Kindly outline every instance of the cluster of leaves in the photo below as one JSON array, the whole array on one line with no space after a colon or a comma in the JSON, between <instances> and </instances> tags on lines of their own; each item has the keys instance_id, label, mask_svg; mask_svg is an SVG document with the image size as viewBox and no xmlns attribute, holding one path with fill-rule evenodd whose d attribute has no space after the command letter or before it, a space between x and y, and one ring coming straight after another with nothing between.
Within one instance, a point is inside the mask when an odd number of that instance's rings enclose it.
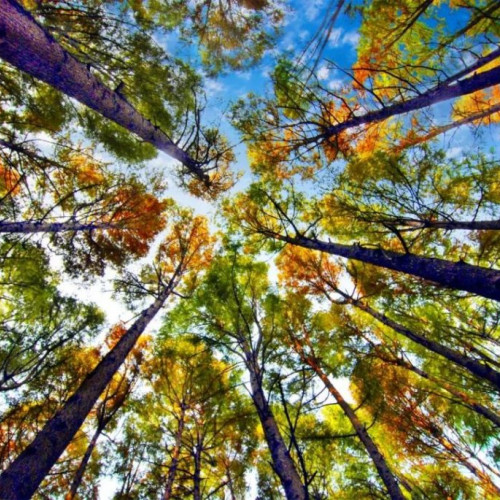
<instances>
[{"instance_id":1,"label":"cluster of leaves","mask_svg":"<svg viewBox=\"0 0 500 500\"><path fill-rule=\"evenodd\" d=\"M180 161L181 185L197 196L213 201L233 185L235 152L217 127L202 125L202 78L186 61L173 57L161 45L175 34L199 41L199 62L209 75L251 67L272 44L284 15L282 3L263 0L127 1L92 0L87 2L25 0L15 7L32 29L40 29L77 69L113 102L114 109L140 119L148 133L122 127L99 108L87 108L6 63L0 73L0 257L0 388L3 412L0 421L0 496L96 498L103 478L110 475L119 486L113 498L246 498L251 480L261 498L298 500L336 498L492 498L500 496L498 392L500 388L499 239L500 169L495 151L462 143L453 151L443 151L435 139L463 125L499 132L499 2L484 0L348 2L347 11L361 23L357 57L342 88L325 87L316 73L318 58L308 67L291 57L280 57L272 74L273 92L268 96L248 96L233 107L233 121L246 143L255 183L220 204L222 235L213 236L208 219L165 198L164 176L145 174L146 162L162 150ZM103 313L93 304L63 294L58 277L93 279L111 267L116 293L135 314L132 320L105 327ZM323 27L328 37L344 3L329 3ZM167 313L157 334L143 335L161 309ZM98 159L103 148L113 155L116 165Z\"/></svg>"}]
</instances>

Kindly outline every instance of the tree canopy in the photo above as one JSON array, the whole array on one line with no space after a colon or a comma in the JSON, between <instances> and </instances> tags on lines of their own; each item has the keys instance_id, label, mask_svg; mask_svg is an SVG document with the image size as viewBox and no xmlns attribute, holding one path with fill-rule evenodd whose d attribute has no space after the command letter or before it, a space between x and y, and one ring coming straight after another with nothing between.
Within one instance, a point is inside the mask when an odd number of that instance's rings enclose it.
<instances>
[{"instance_id":1,"label":"tree canopy","mask_svg":"<svg viewBox=\"0 0 500 500\"><path fill-rule=\"evenodd\" d=\"M500 155L500 4L495 0L264 0L0 0L0 499L281 499L497 499L500 495Z\"/></svg>"}]
</instances>

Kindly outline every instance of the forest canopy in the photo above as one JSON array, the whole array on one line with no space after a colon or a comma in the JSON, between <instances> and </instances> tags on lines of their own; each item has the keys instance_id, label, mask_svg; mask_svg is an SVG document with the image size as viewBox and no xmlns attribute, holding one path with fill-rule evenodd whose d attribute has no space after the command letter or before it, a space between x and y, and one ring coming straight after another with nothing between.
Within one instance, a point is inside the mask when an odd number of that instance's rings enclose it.
<instances>
[{"instance_id":1,"label":"forest canopy","mask_svg":"<svg viewBox=\"0 0 500 500\"><path fill-rule=\"evenodd\" d=\"M324 499L496 499L500 497L500 154L500 3L496 0L190 0L0 0L0 499L13 499L221 499L319 500Z\"/></svg>"}]
</instances>

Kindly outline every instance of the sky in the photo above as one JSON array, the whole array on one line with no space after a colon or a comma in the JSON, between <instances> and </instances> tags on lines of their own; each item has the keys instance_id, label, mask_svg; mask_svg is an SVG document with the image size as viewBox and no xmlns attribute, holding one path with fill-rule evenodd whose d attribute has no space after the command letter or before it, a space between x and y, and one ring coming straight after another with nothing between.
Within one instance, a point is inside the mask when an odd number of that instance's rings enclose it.
<instances>
[{"instance_id":1,"label":"sky","mask_svg":"<svg viewBox=\"0 0 500 500\"><path fill-rule=\"evenodd\" d=\"M207 99L206 119L220 125L223 131L228 137L231 144L238 144L235 148L237 159L234 167L236 171L242 171L244 175L232 191L239 191L251 182L251 178L244 145L240 144L240 138L224 116L236 99L243 98L249 93L261 94L273 92L270 75L278 56L285 54L292 58L303 53L304 48L314 37L324 18L325 10L330 2L321 0L302 2L296 0L291 2L291 8L287 10L282 33L275 46L268 51L261 62L253 68L245 71L231 72L216 78L207 78L205 84ZM358 22L341 15L330 33L324 51L325 58L317 66L317 78L323 86L332 90L338 90L346 80L345 75L334 66L349 68L356 59L356 51L359 41ZM97 303L106 313L110 325L120 321L129 321L134 315L112 297L110 281L113 274L110 270L103 280L97 280L92 283L81 283L79 287L73 282L66 281L61 284L61 289L69 295L76 295L83 300L90 300ZM175 199L180 205L192 207L197 212L213 217L216 213L216 205L193 197L177 186L175 179L171 177L167 194ZM470 141L470 132L461 128L450 136L442 136L443 145L449 145L449 140L453 139L454 146L448 150L450 156L459 155L462 146ZM185 59L196 58L193 48L180 46L175 42L173 36L158 37L157 42L175 51L177 55ZM173 160L160 152L157 157L149 163L149 168L171 171L174 164ZM111 498L116 485L111 477L101 483L101 500ZM348 381L339 381L340 389L349 400ZM498 129L484 140L494 143L498 138ZM159 317L147 330L154 331L162 323ZM100 151L101 159L108 161L112 159L105 151ZM443 110L449 104L443 104Z\"/></svg>"},{"instance_id":2,"label":"sky","mask_svg":"<svg viewBox=\"0 0 500 500\"><path fill-rule=\"evenodd\" d=\"M207 106L205 117L220 125L232 145L236 144L236 162L233 168L245 174L232 191L240 191L251 182L245 148L236 132L223 116L221 120L221 111L228 110L234 101L251 93L260 94L273 91L270 76L277 57L284 53L292 57L302 52L304 47L314 35L322 20L326 2L321 0L314 0L310 2L292 1L292 8L287 10L282 33L276 46L267 52L260 64L246 71L233 72L214 78L206 78L205 87L207 98ZM342 19L332 31L325 49L325 54L333 59L336 64L347 67L354 62L359 36L355 24ZM94 300L106 311L109 324L128 320L134 315L113 298L110 289L109 279L112 273L108 273L106 280L88 285L77 294L82 298ZM212 218L216 215L216 205L196 198L177 186L175 180L171 178L167 194L175 199L180 205L191 207L197 213L201 213ZM334 90L342 86L343 76L339 71L332 69L328 63L322 62L318 68L318 78L322 85ZM108 477L101 482L100 493L101 500L111 499L118 485L115 479ZM171 170L175 162L163 153L159 153L157 157L149 163L150 168ZM351 399L348 387L348 379L339 380L335 383L347 400ZM249 484L249 498L254 498L256 494L256 478L254 474L250 474L246 477ZM192 49L179 46L176 50L180 57L197 58ZM156 39L168 48L175 45L170 36ZM159 316L148 328L149 332L155 331L161 324L162 320ZM74 283L66 283L62 285L70 294L75 292ZM271 277L277 278L276 268L271 265ZM111 159L105 152L100 152L103 160Z\"/></svg>"}]
</instances>

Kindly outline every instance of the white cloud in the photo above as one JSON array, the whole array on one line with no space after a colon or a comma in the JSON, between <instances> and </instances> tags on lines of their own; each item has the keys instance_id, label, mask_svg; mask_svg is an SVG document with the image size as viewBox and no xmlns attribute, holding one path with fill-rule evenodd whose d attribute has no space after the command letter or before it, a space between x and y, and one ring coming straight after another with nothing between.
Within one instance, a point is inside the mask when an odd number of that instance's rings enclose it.
<instances>
[{"instance_id":1,"label":"white cloud","mask_svg":"<svg viewBox=\"0 0 500 500\"><path fill-rule=\"evenodd\" d=\"M305 13L306 18L310 21L314 20L318 15L320 10L320 8L323 2L323 0L314 0L310 2L309 2L307 7Z\"/></svg>"},{"instance_id":2,"label":"white cloud","mask_svg":"<svg viewBox=\"0 0 500 500\"><path fill-rule=\"evenodd\" d=\"M337 46L341 44L341 36L343 31L342 28L334 28L331 32L329 38L329 45L333 47Z\"/></svg>"},{"instance_id":3,"label":"white cloud","mask_svg":"<svg viewBox=\"0 0 500 500\"><path fill-rule=\"evenodd\" d=\"M359 42L360 36L358 32L356 31L351 31L353 32L348 32L343 36L342 41L343 44L351 45L352 47L356 48Z\"/></svg>"},{"instance_id":4,"label":"white cloud","mask_svg":"<svg viewBox=\"0 0 500 500\"><path fill-rule=\"evenodd\" d=\"M463 148L461 147L452 147L447 150L446 155L447 158L456 158L461 155Z\"/></svg>"},{"instance_id":5,"label":"white cloud","mask_svg":"<svg viewBox=\"0 0 500 500\"><path fill-rule=\"evenodd\" d=\"M252 75L251 72L247 71L245 72L238 72L237 75L240 78L244 80L249 81L250 80Z\"/></svg>"},{"instance_id":6,"label":"white cloud","mask_svg":"<svg viewBox=\"0 0 500 500\"><path fill-rule=\"evenodd\" d=\"M320 80L327 80L330 74L330 69L326 66L324 65L320 67L317 72L317 78Z\"/></svg>"},{"instance_id":7,"label":"white cloud","mask_svg":"<svg viewBox=\"0 0 500 500\"><path fill-rule=\"evenodd\" d=\"M225 90L225 86L220 82L216 80L212 79L207 79L205 85L205 89L208 95L213 95L217 93L219 93Z\"/></svg>"},{"instance_id":8,"label":"white cloud","mask_svg":"<svg viewBox=\"0 0 500 500\"><path fill-rule=\"evenodd\" d=\"M344 83L342 80L338 79L333 79L328 82L328 87L329 89L334 91L339 90L343 87Z\"/></svg>"},{"instance_id":9,"label":"white cloud","mask_svg":"<svg viewBox=\"0 0 500 500\"><path fill-rule=\"evenodd\" d=\"M332 47L338 47L344 45L350 45L355 48L358 45L360 37L359 33L356 31L344 32L342 28L336 28L331 31L329 38L329 45Z\"/></svg>"}]
</instances>

